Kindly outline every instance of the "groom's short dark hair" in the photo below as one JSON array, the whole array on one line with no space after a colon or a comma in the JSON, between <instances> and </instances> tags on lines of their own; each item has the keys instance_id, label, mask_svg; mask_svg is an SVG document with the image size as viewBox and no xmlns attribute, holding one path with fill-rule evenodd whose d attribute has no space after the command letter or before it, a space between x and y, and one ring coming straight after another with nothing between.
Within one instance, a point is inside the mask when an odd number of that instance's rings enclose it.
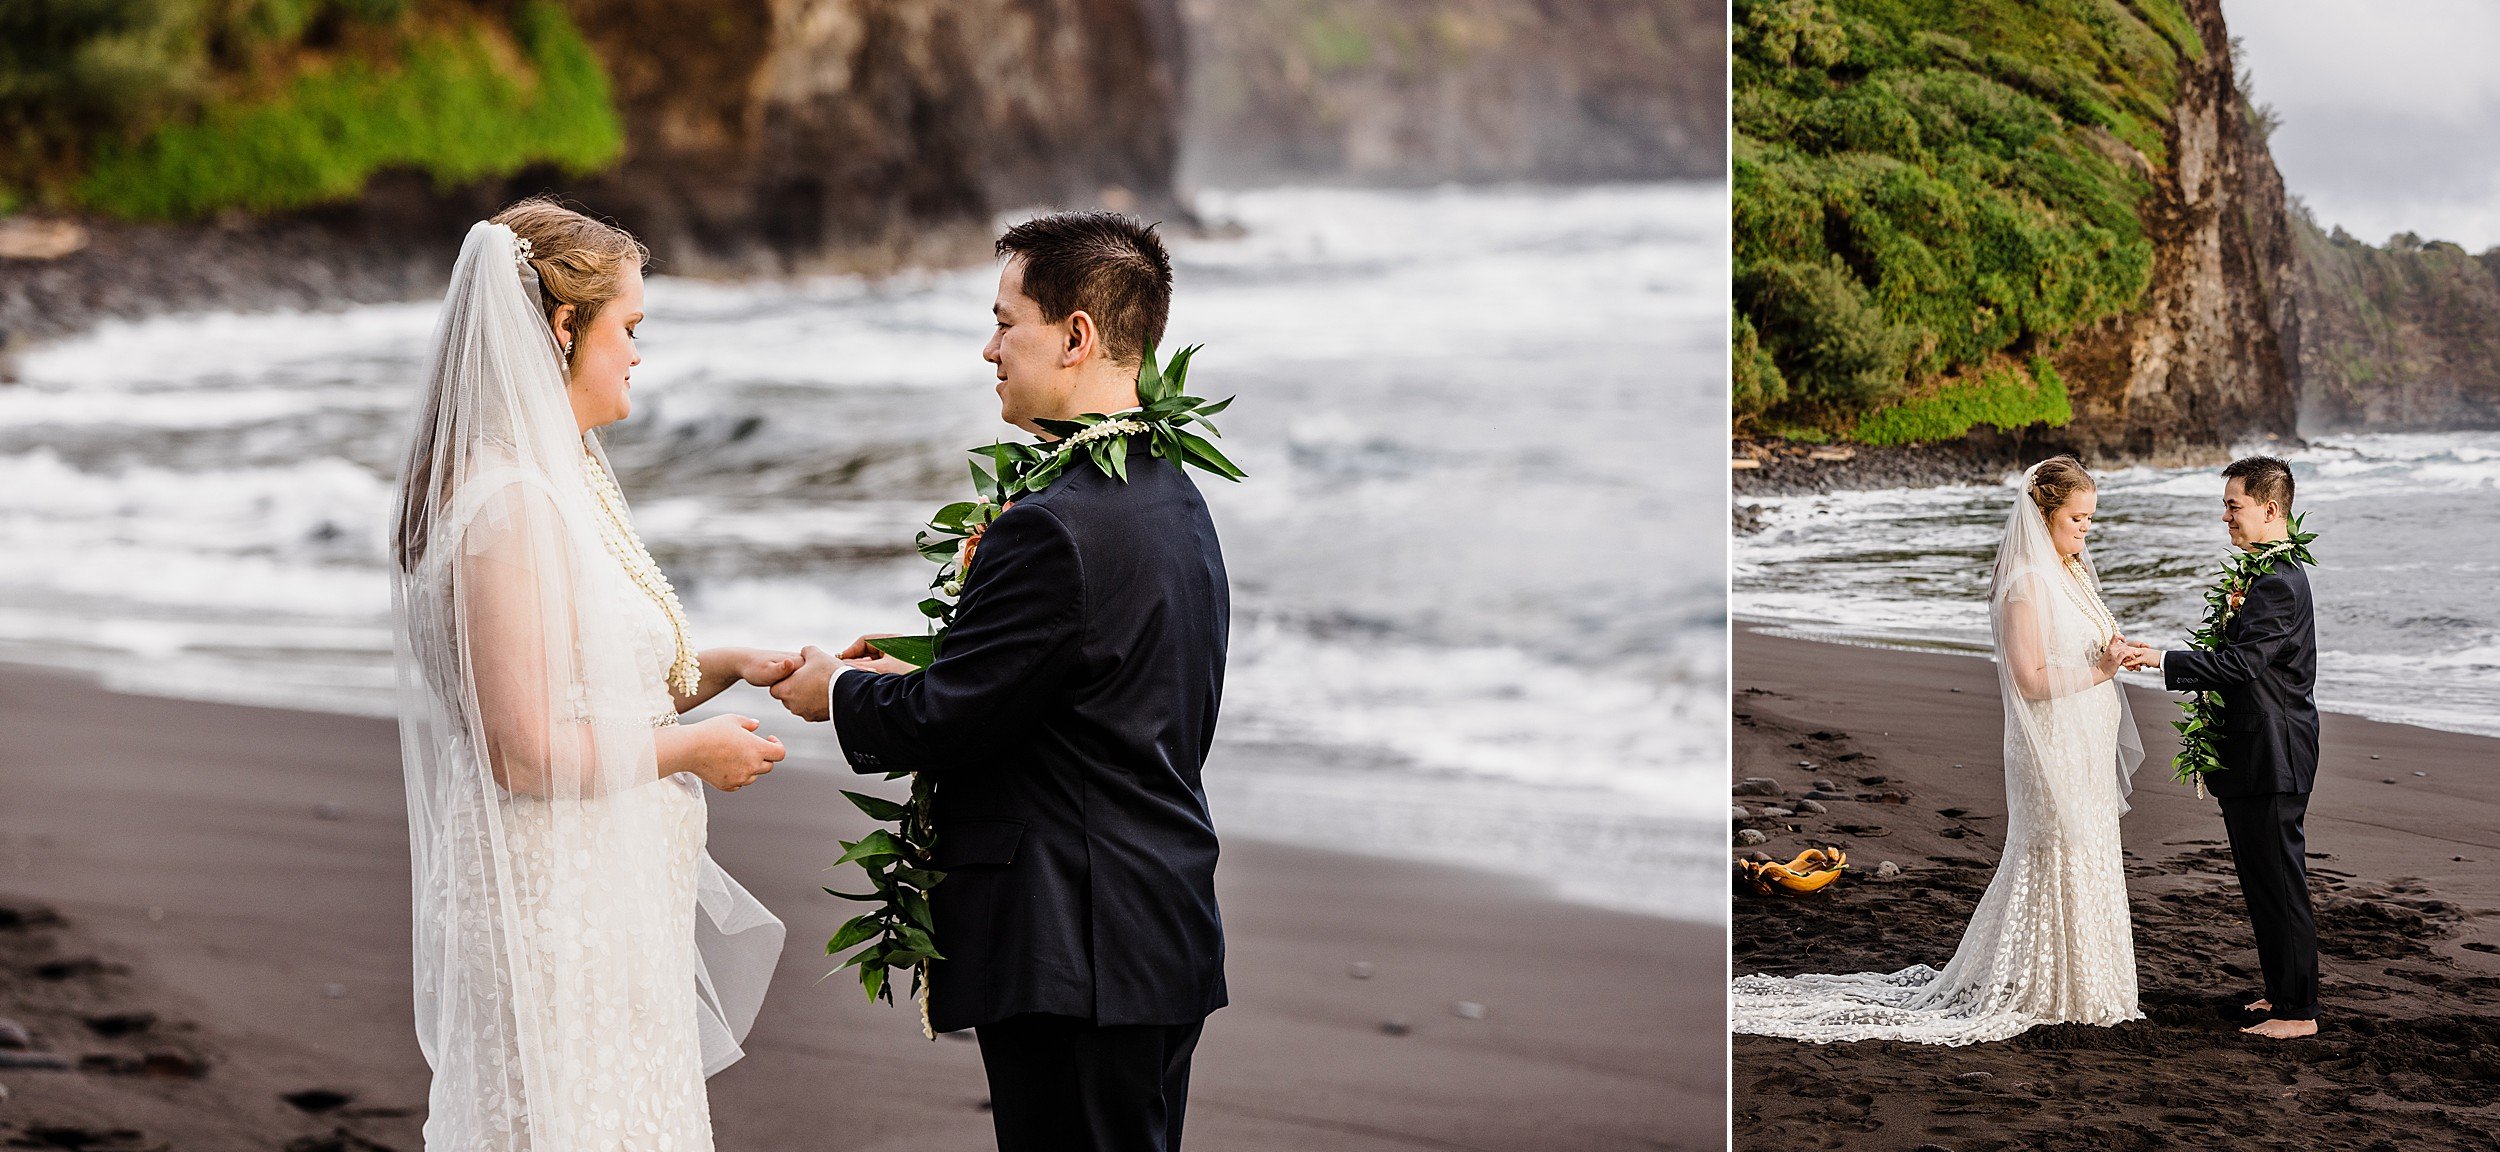
<instances>
[{"instance_id":1,"label":"groom's short dark hair","mask_svg":"<svg viewBox=\"0 0 2500 1152\"><path fill-rule=\"evenodd\" d=\"M2282 515L2288 519L2293 510L2294 482L2291 469L2285 461L2271 456L2259 455L2236 460L2224 470L2225 480L2238 479L2244 492L2251 500L2261 503L2275 501Z\"/></svg>"},{"instance_id":2,"label":"groom's short dark hair","mask_svg":"<svg viewBox=\"0 0 2500 1152\"><path fill-rule=\"evenodd\" d=\"M1022 291L1042 308L1045 320L1054 324L1081 310L1094 319L1106 354L1115 364L1136 364L1147 346L1160 344L1169 310L1172 278L1170 259L1153 226L1116 212L1089 211L1047 214L1009 228L996 243L997 254L1023 258Z\"/></svg>"}]
</instances>

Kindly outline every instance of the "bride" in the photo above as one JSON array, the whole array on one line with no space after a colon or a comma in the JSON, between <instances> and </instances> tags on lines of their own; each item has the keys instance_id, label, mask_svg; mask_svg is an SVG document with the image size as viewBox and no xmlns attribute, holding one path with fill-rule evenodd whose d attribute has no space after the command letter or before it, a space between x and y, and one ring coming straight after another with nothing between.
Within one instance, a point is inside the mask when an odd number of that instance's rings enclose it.
<instances>
[{"instance_id":1,"label":"bride","mask_svg":"<svg viewBox=\"0 0 2500 1152\"><path fill-rule=\"evenodd\" d=\"M784 939L782 925L708 858L702 780L729 791L754 781L784 754L750 719L728 715L679 727L677 716L738 682L773 684L797 664L785 654L736 649L693 651L675 594L638 539L593 429L626 416L645 251L626 233L547 201L522 201L467 233L443 306L402 486L393 540L400 719L413 860L416 1029L433 1074L424 1138L428 1149L557 1152L596 1148L698 1152L713 1146L704 1079L737 1059Z\"/></svg>"},{"instance_id":2,"label":"bride","mask_svg":"<svg viewBox=\"0 0 2500 1152\"><path fill-rule=\"evenodd\" d=\"M2004 1039L2039 1024L2070 1021L2104 1026L2141 1018L2118 825L2142 749L2116 678L2127 646L2099 593L2097 576L2084 551L2098 497L2091 476L2072 457L2057 457L2027 470L2008 519L1991 586L1991 619L2005 720L2003 746L2009 821L2002 859L1951 960L1941 972L1921 963L1891 974L1744 976L1733 982L1731 1031L1822 1042L1885 1039L1956 1045Z\"/></svg>"}]
</instances>

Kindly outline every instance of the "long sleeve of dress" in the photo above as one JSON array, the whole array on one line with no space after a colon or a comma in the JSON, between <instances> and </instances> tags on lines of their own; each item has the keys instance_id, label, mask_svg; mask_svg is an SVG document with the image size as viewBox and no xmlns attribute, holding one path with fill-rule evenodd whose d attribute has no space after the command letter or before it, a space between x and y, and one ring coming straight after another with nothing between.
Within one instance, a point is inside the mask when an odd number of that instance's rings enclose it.
<instances>
[{"instance_id":1,"label":"long sleeve of dress","mask_svg":"<svg viewBox=\"0 0 2500 1152\"><path fill-rule=\"evenodd\" d=\"M2050 613L2056 610L2058 591L2048 586L2045 575L2028 571L2017 574L1999 596L1994 614L2007 668L2018 692L2026 699L2038 701L2060 698L2088 690L2102 681L2096 669L2087 665L2058 662L2050 650Z\"/></svg>"},{"instance_id":2,"label":"long sleeve of dress","mask_svg":"<svg viewBox=\"0 0 2500 1152\"><path fill-rule=\"evenodd\" d=\"M516 482L486 497L462 530L452 578L460 645L474 693L474 722L496 783L508 792L551 799L596 796L654 779L656 771L648 724L631 717L596 717L588 661L596 644L586 644L571 551L551 495L533 486Z\"/></svg>"}]
</instances>

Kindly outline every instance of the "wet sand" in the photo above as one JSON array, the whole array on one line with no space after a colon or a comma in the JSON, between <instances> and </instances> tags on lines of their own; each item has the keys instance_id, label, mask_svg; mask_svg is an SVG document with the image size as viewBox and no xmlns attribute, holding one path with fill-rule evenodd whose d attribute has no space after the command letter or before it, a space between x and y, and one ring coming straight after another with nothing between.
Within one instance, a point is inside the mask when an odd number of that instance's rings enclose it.
<instances>
[{"instance_id":1,"label":"wet sand","mask_svg":"<svg viewBox=\"0 0 2500 1152\"><path fill-rule=\"evenodd\" d=\"M2215 805L2171 780L2173 696L2131 688L2131 706L2149 752L2123 823L2144 1020L2110 1028L2054 1025L1999 1043L1954 1048L1881 1042L1820 1046L1753 1036L1733 1038L1733 1147L1741 1150L1866 1149L2484 1149L2500 1146L2500 773L2500 741L2334 715L2324 718L2322 762L2306 825L2321 949L2323 1034L2314 1040L2275 1043L2239 1034L2241 1004L2260 995L2255 952ZM1794 798L1824 779L1861 799L1829 802L1826 815L1739 821L1772 836L1760 849L1784 860L1811 844L1845 847L1854 869L1836 886L1812 897L1735 897L1731 944L1736 972L1885 971L1948 959L1995 863L2005 829L1996 673L1985 659L1820 643L1765 634L1739 624L1734 647L1735 779L1773 778ZM1905 869L1893 882L1872 879L1885 859Z\"/></svg>"},{"instance_id":2,"label":"wet sand","mask_svg":"<svg viewBox=\"0 0 2500 1152\"><path fill-rule=\"evenodd\" d=\"M395 735L387 721L116 695L49 672L0 668L0 909L0 1016L19 1020L72 1070L13 1069L0 1049L0 1138L108 1152L154 1148L362 1152L418 1149L427 1074L410 1025L406 832ZM1724 1145L1720 929L1565 904L1524 883L1458 870L1234 840L1220 869L1233 1004L1210 1019L1196 1065L1187 1144L1191 1149L1703 1149ZM976 1046L963 1039L922 1040L910 1009L866 1005L847 975L823 982L822 941L847 908L816 891L836 836L857 837L867 824L835 791L860 779L827 765L793 761L754 789L711 797L713 854L791 925L789 948L743 1062L710 1082L721 1149L984 1149L991 1137ZM771 700L755 692L733 705L769 717Z\"/></svg>"}]
</instances>

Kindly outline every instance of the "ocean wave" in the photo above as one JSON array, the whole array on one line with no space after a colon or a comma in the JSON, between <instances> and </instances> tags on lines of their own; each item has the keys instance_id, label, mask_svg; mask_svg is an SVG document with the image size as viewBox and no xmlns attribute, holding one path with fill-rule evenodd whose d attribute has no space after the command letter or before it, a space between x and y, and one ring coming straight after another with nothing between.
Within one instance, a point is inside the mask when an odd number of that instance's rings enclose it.
<instances>
[{"instance_id":1,"label":"ocean wave","mask_svg":"<svg viewBox=\"0 0 2500 1152\"><path fill-rule=\"evenodd\" d=\"M1228 722L1236 738L1265 743L1319 743L1364 747L1399 756L1421 770L1550 786L1595 787L1666 810L1695 814L1712 806L1696 784L1717 771L1724 756L1723 681L1705 672L1685 683L1647 682L1499 647L1453 648L1329 638L1269 625L1236 634L1227 682Z\"/></svg>"},{"instance_id":2,"label":"ocean wave","mask_svg":"<svg viewBox=\"0 0 2500 1152\"><path fill-rule=\"evenodd\" d=\"M2500 542L2460 527L2482 522L2500 474L2500 433L2452 432L2325 437L2285 454L2296 470L2298 505L2320 537L2311 582L2317 603L2321 703L2336 711L2445 729L2500 735L2500 620L2489 607L2490 576L2500 569ZM1766 503L1766 529L1736 544L1731 604L1738 615L1837 635L1973 646L1986 642L1985 585L2007 494L1967 487L1795 497ZM2201 597L2228 545L2219 517L2220 478L2216 468L2138 468L2105 472L2092 550L2111 604L2131 637L2165 645L2181 644L2203 614Z\"/></svg>"}]
</instances>

